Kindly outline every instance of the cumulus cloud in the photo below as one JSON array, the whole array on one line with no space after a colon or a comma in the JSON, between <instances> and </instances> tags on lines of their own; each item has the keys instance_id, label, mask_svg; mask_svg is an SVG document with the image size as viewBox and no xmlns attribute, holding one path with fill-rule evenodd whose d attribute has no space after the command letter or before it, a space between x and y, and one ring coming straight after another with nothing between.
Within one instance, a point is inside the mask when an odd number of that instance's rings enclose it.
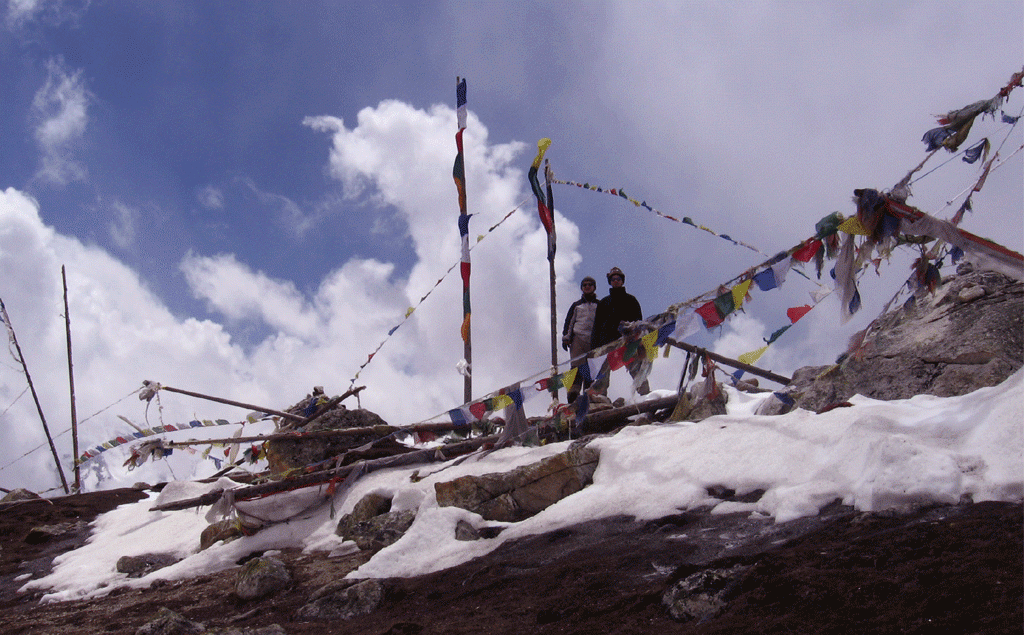
<instances>
[{"instance_id":1,"label":"cumulus cloud","mask_svg":"<svg viewBox=\"0 0 1024 635\"><path fill-rule=\"evenodd\" d=\"M89 118L88 109L92 98L84 83L81 70L71 72L61 58L53 58L47 64L47 80L35 95L32 104L32 116L37 122L34 133L41 154L40 167L36 176L44 181L61 187L69 182L85 180L87 173L86 168L75 157L75 149L85 133Z\"/></svg>"},{"instance_id":2,"label":"cumulus cloud","mask_svg":"<svg viewBox=\"0 0 1024 635\"><path fill-rule=\"evenodd\" d=\"M409 424L444 412L462 402L463 377L454 369L464 352L459 330L462 319L462 285L457 264L460 258L457 198L450 167L455 157L455 111L443 107L421 110L395 101L363 110L353 128L333 117L316 120L332 146L330 168L344 183L360 182L360 197L377 201L368 214L388 214L407 224L415 263L400 276L394 264L371 258L350 258L308 290L253 269L231 254L187 254L179 266L193 292L224 322L175 317L137 274L100 249L63 236L42 222L37 202L14 188L0 194L0 267L5 273L4 297L30 362L38 359L34 377L53 428L64 429L69 415L59 265L67 264L74 341L78 413L93 413L118 403L82 427L83 446L125 431L116 413L141 422L148 413L135 397L116 403L147 380L272 407L285 407L319 384L338 395L353 381L366 387L360 402L394 424ZM490 144L487 129L473 116L466 134L467 176L471 212L474 394L478 396L547 370L550 319L545 234L530 205L513 213L494 232L487 231L528 197L520 144ZM17 430L0 462L8 460L43 442L29 400L16 398L24 389L24 378L6 366L0 369L0 409L13 405L0 424ZM153 404L148 411L149 421L182 422L194 417L242 417L237 409L163 394L160 410ZM575 298L578 232L574 224L559 215L558 294L563 298ZM246 349L231 339L231 330L246 322L260 325L269 335ZM28 458L40 472L52 471L44 451ZM66 465L70 465L70 442L66 434L58 443ZM9 470L0 470L6 488L19 478Z\"/></svg>"}]
</instances>

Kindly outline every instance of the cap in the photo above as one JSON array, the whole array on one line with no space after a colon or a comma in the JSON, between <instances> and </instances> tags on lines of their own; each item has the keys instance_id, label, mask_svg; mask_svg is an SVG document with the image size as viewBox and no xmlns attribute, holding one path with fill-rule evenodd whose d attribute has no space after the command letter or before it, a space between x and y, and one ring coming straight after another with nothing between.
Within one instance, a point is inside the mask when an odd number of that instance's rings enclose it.
<instances>
[{"instance_id":1,"label":"cap","mask_svg":"<svg viewBox=\"0 0 1024 635\"><path fill-rule=\"evenodd\" d=\"M608 273L607 278L609 285L613 276L620 276L625 283L626 277L622 270L617 267L612 267Z\"/></svg>"}]
</instances>

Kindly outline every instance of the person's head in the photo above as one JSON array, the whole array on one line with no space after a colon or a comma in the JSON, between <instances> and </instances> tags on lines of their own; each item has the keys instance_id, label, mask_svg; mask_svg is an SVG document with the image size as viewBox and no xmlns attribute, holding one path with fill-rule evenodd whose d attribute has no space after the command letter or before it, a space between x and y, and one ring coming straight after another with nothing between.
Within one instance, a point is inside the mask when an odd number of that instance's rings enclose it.
<instances>
[{"instance_id":1,"label":"person's head","mask_svg":"<svg viewBox=\"0 0 1024 635\"><path fill-rule=\"evenodd\" d=\"M625 274L617 267L612 267L610 271L608 272L607 277L608 284L614 288L623 287L625 280Z\"/></svg>"},{"instance_id":2,"label":"person's head","mask_svg":"<svg viewBox=\"0 0 1024 635\"><path fill-rule=\"evenodd\" d=\"M587 276L582 279L580 285L581 290L585 293L592 293L596 292L596 282L593 277Z\"/></svg>"}]
</instances>

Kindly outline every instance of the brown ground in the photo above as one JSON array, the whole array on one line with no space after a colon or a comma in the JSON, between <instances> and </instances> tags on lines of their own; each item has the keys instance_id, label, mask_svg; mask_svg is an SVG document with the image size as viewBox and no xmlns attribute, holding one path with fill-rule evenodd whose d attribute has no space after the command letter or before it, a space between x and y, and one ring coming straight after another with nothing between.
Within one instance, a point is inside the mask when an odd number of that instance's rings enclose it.
<instances>
[{"instance_id":1,"label":"brown ground","mask_svg":"<svg viewBox=\"0 0 1024 635\"><path fill-rule=\"evenodd\" d=\"M6 634L49 633L131 633L154 618L159 607L168 607L211 628L281 625L288 634L339 633L381 634L522 633L949 633L1020 634L1024 628L1022 505L991 503L921 509L904 514L862 514L835 504L816 517L779 525L741 515L717 516L692 511L645 524L614 517L507 544L485 557L449 570L417 578L388 580L386 597L376 612L347 622L307 623L294 621L294 614L314 590L364 560L365 556L331 559L288 552L282 555L294 577L293 587L270 600L244 602L233 595L234 571L143 590L119 590L100 600L39 605L38 597L17 593L19 575L46 572L52 557L81 543L88 529L53 537L33 527L91 520L97 514L141 497L140 492L121 490L56 499L0 505L0 631ZM753 564L722 615L698 625L673 622L661 604L661 595L672 582L705 567Z\"/></svg>"}]
</instances>

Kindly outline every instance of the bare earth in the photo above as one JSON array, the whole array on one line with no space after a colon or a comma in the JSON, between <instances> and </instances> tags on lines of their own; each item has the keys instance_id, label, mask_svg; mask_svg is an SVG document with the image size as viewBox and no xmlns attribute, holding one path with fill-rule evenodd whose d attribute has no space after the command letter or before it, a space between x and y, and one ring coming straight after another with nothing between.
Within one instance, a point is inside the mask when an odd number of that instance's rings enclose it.
<instances>
[{"instance_id":1,"label":"bare earth","mask_svg":"<svg viewBox=\"0 0 1024 635\"><path fill-rule=\"evenodd\" d=\"M704 512L689 512L642 524L627 518L609 518L507 544L487 556L442 572L414 578L387 580L385 598L376 612L345 622L317 623L296 621L295 615L313 591L365 561L366 555L329 559L323 554L282 553L294 580L291 588L272 598L247 602L234 596L235 571L139 590L120 590L96 601L38 604L39 595L18 593L17 576L45 574L53 557L82 543L88 534L87 523L98 514L143 496L130 489L0 505L0 631L6 634L133 633L165 606L209 628L254 628L278 624L289 634L354 633L366 634L569 633L949 633L1020 634L1024 629L1024 562L1022 528L1024 513L1020 504L986 503L924 508L901 514L865 514L834 504L815 517L778 525L742 514L712 516ZM735 564L753 565L721 615L698 624L674 622L660 602L664 591L674 582L706 567L724 568ZM70 523L78 529L56 536L34 528Z\"/></svg>"}]
</instances>

